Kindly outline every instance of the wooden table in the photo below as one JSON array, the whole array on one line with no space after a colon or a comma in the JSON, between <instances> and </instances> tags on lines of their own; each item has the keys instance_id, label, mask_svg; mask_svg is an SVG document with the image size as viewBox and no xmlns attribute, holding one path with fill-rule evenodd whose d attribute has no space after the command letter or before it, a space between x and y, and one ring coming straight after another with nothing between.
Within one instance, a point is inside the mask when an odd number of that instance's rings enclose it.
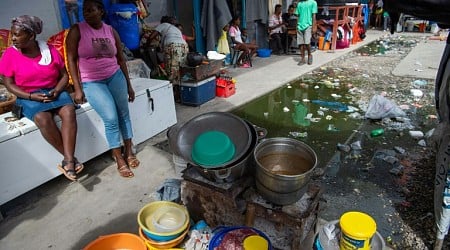
<instances>
[{"instance_id":1,"label":"wooden table","mask_svg":"<svg viewBox=\"0 0 450 250\"><path fill-rule=\"evenodd\" d=\"M362 11L363 5L344 5L342 6L319 6L318 9L319 14L324 8L328 8L328 11L336 15L332 26L332 33L331 50L333 51L336 49L337 33L338 26L350 25L351 19L355 23L362 21L364 18L362 15Z\"/></svg>"}]
</instances>

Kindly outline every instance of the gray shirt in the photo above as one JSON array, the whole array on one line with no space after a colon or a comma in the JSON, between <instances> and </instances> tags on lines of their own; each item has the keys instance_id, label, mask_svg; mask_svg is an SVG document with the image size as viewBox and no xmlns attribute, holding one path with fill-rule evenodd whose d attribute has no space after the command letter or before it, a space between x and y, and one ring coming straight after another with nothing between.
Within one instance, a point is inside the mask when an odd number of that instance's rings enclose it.
<instances>
[{"instance_id":1,"label":"gray shirt","mask_svg":"<svg viewBox=\"0 0 450 250\"><path fill-rule=\"evenodd\" d=\"M169 44L173 43L180 44L186 44L186 43L183 38L182 35L181 31L175 26L171 24L167 23L161 23L154 29L159 32L161 36L161 42L163 46L164 47Z\"/></svg>"}]
</instances>

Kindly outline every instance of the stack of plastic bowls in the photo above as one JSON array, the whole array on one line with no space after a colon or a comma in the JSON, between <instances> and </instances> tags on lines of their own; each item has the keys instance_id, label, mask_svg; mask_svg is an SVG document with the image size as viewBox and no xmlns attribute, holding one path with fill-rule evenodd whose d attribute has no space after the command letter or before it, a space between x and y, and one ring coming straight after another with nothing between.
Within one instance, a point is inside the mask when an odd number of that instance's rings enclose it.
<instances>
[{"instance_id":1,"label":"stack of plastic bowls","mask_svg":"<svg viewBox=\"0 0 450 250\"><path fill-rule=\"evenodd\" d=\"M189 224L190 218L186 208L179 204L167 201L155 201L144 206L138 213L137 220L140 228L139 233L149 249L167 249L179 245L183 240L189 230Z\"/></svg>"}]
</instances>

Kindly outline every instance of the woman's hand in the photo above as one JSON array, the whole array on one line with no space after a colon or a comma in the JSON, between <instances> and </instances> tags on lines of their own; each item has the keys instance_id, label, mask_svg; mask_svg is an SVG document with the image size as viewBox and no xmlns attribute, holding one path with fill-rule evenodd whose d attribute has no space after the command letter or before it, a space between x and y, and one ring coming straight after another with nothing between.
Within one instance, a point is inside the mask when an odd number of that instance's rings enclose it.
<instances>
[{"instance_id":1,"label":"woman's hand","mask_svg":"<svg viewBox=\"0 0 450 250\"><path fill-rule=\"evenodd\" d=\"M43 103L44 102L50 102L56 100L61 92L62 91L58 90L56 88L51 90L47 93L49 94L44 94L45 99L44 97Z\"/></svg>"},{"instance_id":2,"label":"woman's hand","mask_svg":"<svg viewBox=\"0 0 450 250\"><path fill-rule=\"evenodd\" d=\"M84 103L85 99L84 101L84 92L81 90L75 90L74 93L73 97L74 99L75 104L80 104Z\"/></svg>"},{"instance_id":3,"label":"woman's hand","mask_svg":"<svg viewBox=\"0 0 450 250\"><path fill-rule=\"evenodd\" d=\"M135 99L135 93L132 87L130 86L132 85L129 85L128 90L128 100L129 102L133 102Z\"/></svg>"},{"instance_id":4,"label":"woman's hand","mask_svg":"<svg viewBox=\"0 0 450 250\"><path fill-rule=\"evenodd\" d=\"M29 95L29 100L38 101L36 102L41 102L45 103L50 102L54 100L49 94L41 93L33 93Z\"/></svg>"}]
</instances>

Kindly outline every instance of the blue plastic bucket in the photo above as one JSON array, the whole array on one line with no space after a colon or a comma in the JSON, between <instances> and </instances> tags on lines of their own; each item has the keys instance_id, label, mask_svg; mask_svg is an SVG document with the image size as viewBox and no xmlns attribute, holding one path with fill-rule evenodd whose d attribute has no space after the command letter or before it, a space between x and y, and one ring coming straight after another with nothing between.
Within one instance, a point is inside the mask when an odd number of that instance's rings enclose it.
<instances>
[{"instance_id":1,"label":"blue plastic bucket","mask_svg":"<svg viewBox=\"0 0 450 250\"><path fill-rule=\"evenodd\" d=\"M139 48L139 26L137 14L137 7L133 4L114 4L109 8L108 15L108 20L110 24L118 33L122 42L123 42L128 49L135 49Z\"/></svg>"}]
</instances>

